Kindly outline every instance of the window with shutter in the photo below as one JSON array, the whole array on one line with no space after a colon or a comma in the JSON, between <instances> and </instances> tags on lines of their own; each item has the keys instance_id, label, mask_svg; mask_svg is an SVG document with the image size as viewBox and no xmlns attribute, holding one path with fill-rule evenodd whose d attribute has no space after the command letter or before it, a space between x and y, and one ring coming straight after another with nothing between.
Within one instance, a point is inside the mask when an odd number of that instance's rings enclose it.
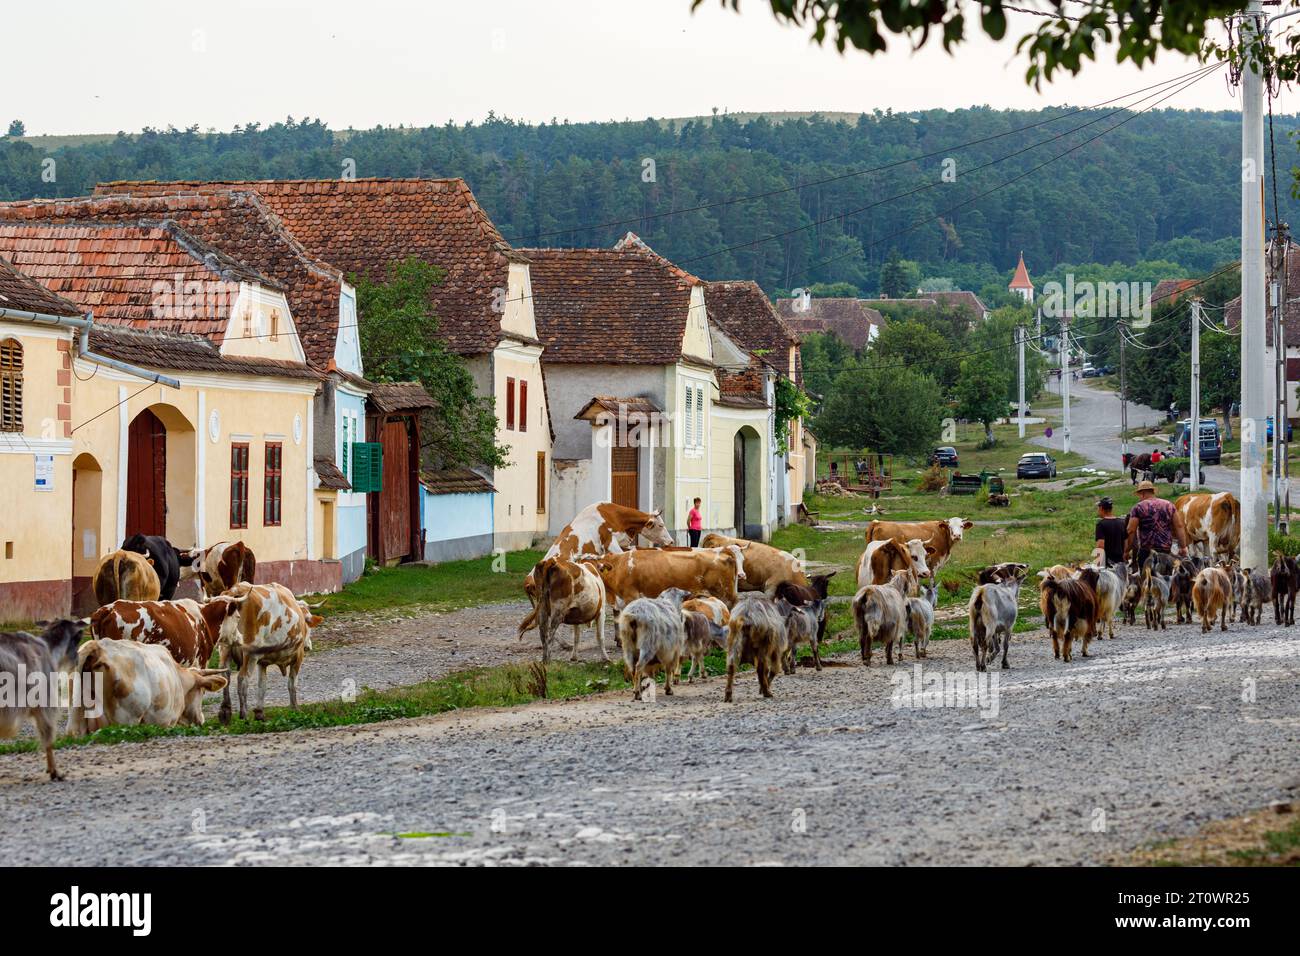
<instances>
[{"instance_id":1,"label":"window with shutter","mask_svg":"<svg viewBox=\"0 0 1300 956\"><path fill-rule=\"evenodd\" d=\"M341 422L341 440L340 463L343 476L351 483L352 478L350 468L351 462L351 436L350 432L351 420L350 416L345 415Z\"/></svg>"},{"instance_id":2,"label":"window with shutter","mask_svg":"<svg viewBox=\"0 0 1300 956\"><path fill-rule=\"evenodd\" d=\"M704 399L704 390L702 386L697 388L696 393L696 439L695 443L698 448L702 448L704 444L704 412L705 408Z\"/></svg>"},{"instance_id":3,"label":"window with shutter","mask_svg":"<svg viewBox=\"0 0 1300 956\"><path fill-rule=\"evenodd\" d=\"M685 394L684 425L682 440L682 446L688 448L691 446L694 432L693 413L694 393L694 389L688 385Z\"/></svg>"},{"instance_id":4,"label":"window with shutter","mask_svg":"<svg viewBox=\"0 0 1300 956\"><path fill-rule=\"evenodd\" d=\"M23 349L21 344L13 339L0 342L0 432L21 432L23 428Z\"/></svg>"},{"instance_id":5,"label":"window with shutter","mask_svg":"<svg viewBox=\"0 0 1300 956\"><path fill-rule=\"evenodd\" d=\"M538 451L537 456L537 485L536 510L539 515L546 512L547 480L546 455L545 451Z\"/></svg>"},{"instance_id":6,"label":"window with shutter","mask_svg":"<svg viewBox=\"0 0 1300 956\"><path fill-rule=\"evenodd\" d=\"M515 378L507 378L506 387L506 430L514 430L515 424Z\"/></svg>"},{"instance_id":7,"label":"window with shutter","mask_svg":"<svg viewBox=\"0 0 1300 956\"><path fill-rule=\"evenodd\" d=\"M518 384L519 392L518 429L521 432L527 432L527 407L528 385L527 380L520 380Z\"/></svg>"},{"instance_id":8,"label":"window with shutter","mask_svg":"<svg viewBox=\"0 0 1300 956\"><path fill-rule=\"evenodd\" d=\"M231 449L230 508L230 528L248 528L249 445L245 443L232 443Z\"/></svg>"},{"instance_id":9,"label":"window with shutter","mask_svg":"<svg viewBox=\"0 0 1300 956\"><path fill-rule=\"evenodd\" d=\"M355 492L376 493L382 490L382 444L359 442L353 444L353 474L351 483Z\"/></svg>"},{"instance_id":10,"label":"window with shutter","mask_svg":"<svg viewBox=\"0 0 1300 956\"><path fill-rule=\"evenodd\" d=\"M282 442L266 443L265 449L264 478L264 515L263 522L265 526L281 526L282 456Z\"/></svg>"}]
</instances>

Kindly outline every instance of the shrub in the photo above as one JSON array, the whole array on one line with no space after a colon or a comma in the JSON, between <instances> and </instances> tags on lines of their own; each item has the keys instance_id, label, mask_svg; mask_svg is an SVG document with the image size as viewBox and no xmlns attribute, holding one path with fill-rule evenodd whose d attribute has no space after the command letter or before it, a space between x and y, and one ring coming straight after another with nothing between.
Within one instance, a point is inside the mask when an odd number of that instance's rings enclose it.
<instances>
[{"instance_id":1,"label":"shrub","mask_svg":"<svg viewBox=\"0 0 1300 956\"><path fill-rule=\"evenodd\" d=\"M948 485L944 471L936 464L930 466L921 476L917 484L918 490L924 492L940 490Z\"/></svg>"}]
</instances>

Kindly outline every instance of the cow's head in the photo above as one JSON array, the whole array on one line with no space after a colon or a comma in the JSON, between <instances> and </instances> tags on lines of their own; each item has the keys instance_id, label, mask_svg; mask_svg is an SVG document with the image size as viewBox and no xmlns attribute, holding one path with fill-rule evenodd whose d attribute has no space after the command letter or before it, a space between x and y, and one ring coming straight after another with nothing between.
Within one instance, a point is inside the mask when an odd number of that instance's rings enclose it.
<instances>
[{"instance_id":1,"label":"cow's head","mask_svg":"<svg viewBox=\"0 0 1300 956\"><path fill-rule=\"evenodd\" d=\"M920 539L912 539L906 542L905 548L907 552L911 569L918 579L930 577L931 575L929 564L927 563L928 555L926 547Z\"/></svg>"},{"instance_id":2,"label":"cow's head","mask_svg":"<svg viewBox=\"0 0 1300 956\"><path fill-rule=\"evenodd\" d=\"M173 548L179 565L180 577L182 581L190 579L200 572L203 553L201 549L186 550Z\"/></svg>"},{"instance_id":3,"label":"cow's head","mask_svg":"<svg viewBox=\"0 0 1300 956\"><path fill-rule=\"evenodd\" d=\"M179 719L180 725L200 726L204 723L203 698L205 694L222 690L227 686L228 678L226 671L184 667L180 667L185 697L183 709Z\"/></svg>"},{"instance_id":4,"label":"cow's head","mask_svg":"<svg viewBox=\"0 0 1300 956\"><path fill-rule=\"evenodd\" d=\"M744 569L744 551L749 545L730 544L726 546L723 550L731 553L735 558L737 569L737 580L740 581L746 580L746 575Z\"/></svg>"},{"instance_id":5,"label":"cow's head","mask_svg":"<svg viewBox=\"0 0 1300 956\"><path fill-rule=\"evenodd\" d=\"M952 517L947 520L948 527L951 536L954 541L960 541L963 537L964 530L973 527L973 522L969 520L958 517Z\"/></svg>"},{"instance_id":6,"label":"cow's head","mask_svg":"<svg viewBox=\"0 0 1300 956\"><path fill-rule=\"evenodd\" d=\"M639 535L647 540L653 546L670 546L675 543L662 518L662 510L653 513L639 530Z\"/></svg>"}]
</instances>

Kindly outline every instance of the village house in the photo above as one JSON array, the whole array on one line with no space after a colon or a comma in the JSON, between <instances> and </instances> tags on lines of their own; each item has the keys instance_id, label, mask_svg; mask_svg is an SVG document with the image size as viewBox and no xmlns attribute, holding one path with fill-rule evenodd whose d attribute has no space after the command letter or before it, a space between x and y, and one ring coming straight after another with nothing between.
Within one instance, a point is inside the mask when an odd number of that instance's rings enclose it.
<instances>
[{"instance_id":1,"label":"village house","mask_svg":"<svg viewBox=\"0 0 1300 956\"><path fill-rule=\"evenodd\" d=\"M467 537L481 540L490 533L495 548L510 550L528 547L546 534L551 444L551 425L541 364L527 260L505 242L462 179L261 180L235 183L114 183L99 187L96 193L254 190L307 253L350 276L361 275L377 282L386 279L389 264L414 257L443 269L445 279L430 292L439 336L465 360L481 395L493 399L498 421L497 441L509 448L505 467L484 470L492 496L491 522ZM426 546L442 534L426 528Z\"/></svg>"},{"instance_id":2,"label":"village house","mask_svg":"<svg viewBox=\"0 0 1300 956\"><path fill-rule=\"evenodd\" d=\"M63 223L88 222L132 222L149 218L174 222L190 234L278 282L284 289L307 362L323 373L313 408L313 465L318 484L314 490L313 524L324 557L340 560L343 584L359 578L364 569L369 535L367 493L369 475L353 474L354 444L366 442L367 399L372 387L364 378L356 316L355 291L337 269L308 255L254 191L178 189L175 193L160 193L156 188L142 196L119 192L91 197L0 204L0 220ZM404 516L409 526L405 537L419 540L418 513L389 506L386 513ZM375 499L392 497L381 489L371 491ZM153 283L165 286L170 278L154 276ZM387 476L390 487L400 475Z\"/></svg>"},{"instance_id":3,"label":"village house","mask_svg":"<svg viewBox=\"0 0 1300 956\"><path fill-rule=\"evenodd\" d=\"M807 295L795 298L779 299L776 304L776 310L780 319L802 339L812 333L832 334L854 351L866 349L884 327L885 319L878 310L864 306L862 299L839 297L818 298Z\"/></svg>"},{"instance_id":4,"label":"village house","mask_svg":"<svg viewBox=\"0 0 1300 956\"><path fill-rule=\"evenodd\" d=\"M0 535L0 597L9 616L35 618L86 607L91 576L98 560L134 532L164 535L179 548L242 538L258 556L259 580L280 581L299 593L338 589L341 564L324 556L311 519L313 402L320 376L306 363L283 286L167 222L58 224L0 221L0 256L5 262L5 300L0 301L0 350L3 354L3 480L10 493Z\"/></svg>"},{"instance_id":5,"label":"village house","mask_svg":"<svg viewBox=\"0 0 1300 956\"><path fill-rule=\"evenodd\" d=\"M771 370L712 316L707 283L670 263L630 233L612 249L529 249L537 321L556 433L550 533L555 534L590 501L608 500L645 510L662 510L667 527L683 542L693 498L700 497L706 528L765 539L790 509L785 467L773 454ZM754 311L755 286L738 283L718 286L720 311L742 323L746 308L761 320L776 320L773 310ZM777 340L771 362L790 368L792 337ZM763 351L774 347L766 332L754 335Z\"/></svg>"},{"instance_id":6,"label":"village house","mask_svg":"<svg viewBox=\"0 0 1300 956\"><path fill-rule=\"evenodd\" d=\"M1282 331L1285 350L1286 412L1288 419L1293 421L1300 418L1300 246L1291 241L1287 246L1285 272L1287 288L1282 291ZM1265 388L1270 416L1276 406L1277 396L1276 378L1272 373L1277 363L1273 315L1267 290L1274 277L1274 255L1271 243L1266 258L1265 299L1265 367L1269 372ZM1226 304L1223 317L1226 327L1231 330L1239 330L1241 321L1241 300L1239 295ZM1164 280L1156 289L1164 287L1169 298L1163 304L1167 304L1183 293L1189 286L1169 288L1173 280Z\"/></svg>"}]
</instances>

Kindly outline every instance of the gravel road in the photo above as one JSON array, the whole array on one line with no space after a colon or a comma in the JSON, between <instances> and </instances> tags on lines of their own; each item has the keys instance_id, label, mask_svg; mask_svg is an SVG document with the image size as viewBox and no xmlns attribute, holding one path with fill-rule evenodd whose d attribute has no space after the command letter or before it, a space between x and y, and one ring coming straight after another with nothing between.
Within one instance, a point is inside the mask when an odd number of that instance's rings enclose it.
<instances>
[{"instance_id":1,"label":"gravel road","mask_svg":"<svg viewBox=\"0 0 1300 956\"><path fill-rule=\"evenodd\" d=\"M956 706L897 708L890 699L915 673L913 661L887 668L877 653L869 670L854 662L776 680L774 700L759 700L751 674L738 681L736 705L723 705L720 678L638 705L625 692L505 710L470 711L408 721L289 734L193 739L64 749L58 755L69 780L46 784L34 753L0 756L0 857L12 864L255 864L259 863L504 864L698 863L1006 864L1103 863L1149 841L1187 834L1204 822L1300 795L1300 630L1234 625L1225 635L1183 625L1155 635L1130 627L1068 666L1054 661L1043 634L1015 635L1010 671L997 673L996 712ZM963 640L932 643L924 675L968 675L971 651ZM332 649L306 667L326 665Z\"/></svg>"}]
</instances>

